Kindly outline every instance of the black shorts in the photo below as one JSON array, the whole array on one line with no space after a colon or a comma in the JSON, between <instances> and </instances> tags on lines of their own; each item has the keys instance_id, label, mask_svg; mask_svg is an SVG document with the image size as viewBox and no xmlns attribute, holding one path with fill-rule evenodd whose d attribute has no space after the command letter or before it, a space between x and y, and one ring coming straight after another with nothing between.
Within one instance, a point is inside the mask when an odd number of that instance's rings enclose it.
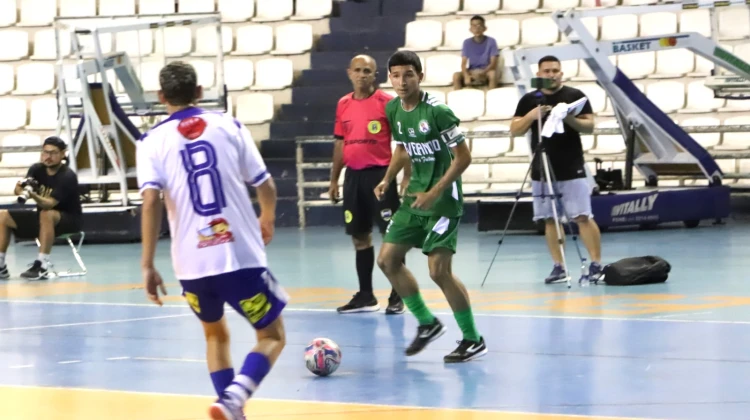
<instances>
[{"instance_id":1,"label":"black shorts","mask_svg":"<svg viewBox=\"0 0 750 420\"><path fill-rule=\"evenodd\" d=\"M11 209L9 212L17 227L14 231L16 239L33 239L38 238L40 226L39 217L39 212L35 210L29 210ZM76 215L64 212L60 212L61 218L55 228L55 237L60 235L80 232L82 229L82 215Z\"/></svg>"},{"instance_id":2,"label":"black shorts","mask_svg":"<svg viewBox=\"0 0 750 420\"><path fill-rule=\"evenodd\" d=\"M371 234L374 220L382 234L384 234L388 224L400 205L400 199L398 195L398 187L395 179L391 184L382 201L377 200L373 190L383 179L388 167L376 167L359 170L346 169L343 193L343 208L347 235Z\"/></svg>"}]
</instances>

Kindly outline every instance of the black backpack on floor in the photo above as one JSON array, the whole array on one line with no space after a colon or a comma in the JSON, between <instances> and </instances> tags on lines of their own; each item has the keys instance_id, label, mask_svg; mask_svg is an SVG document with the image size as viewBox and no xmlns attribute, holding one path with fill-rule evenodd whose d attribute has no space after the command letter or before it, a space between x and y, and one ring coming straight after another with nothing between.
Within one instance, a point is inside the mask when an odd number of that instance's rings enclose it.
<instances>
[{"instance_id":1,"label":"black backpack on floor","mask_svg":"<svg viewBox=\"0 0 750 420\"><path fill-rule=\"evenodd\" d=\"M634 257L622 259L616 262L607 265L603 268L604 276L604 282L608 285L622 286L661 283L665 282L671 269L671 265L665 260L659 257L653 256L644 256L642 257Z\"/></svg>"}]
</instances>

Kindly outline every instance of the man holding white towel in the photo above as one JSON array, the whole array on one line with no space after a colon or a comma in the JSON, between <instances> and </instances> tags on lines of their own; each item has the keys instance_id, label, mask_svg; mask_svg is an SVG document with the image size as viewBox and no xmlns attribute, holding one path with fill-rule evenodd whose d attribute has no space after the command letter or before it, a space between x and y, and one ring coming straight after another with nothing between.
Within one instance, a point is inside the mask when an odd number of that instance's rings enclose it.
<instances>
[{"instance_id":1,"label":"man holding white towel","mask_svg":"<svg viewBox=\"0 0 750 420\"><path fill-rule=\"evenodd\" d=\"M562 118L562 131L555 129L559 124L550 124L551 135L544 138L544 145L548 156L556 193L560 195L563 208L557 207L558 214L577 222L581 238L590 255L589 277L592 282L602 280L601 251L601 236L598 226L594 220L591 207L591 187L586 177L584 156L580 133L592 133L594 128L594 114L588 100L579 113L570 112L565 115L555 115ZM537 77L551 80L550 89L542 89L528 93L520 99L510 129L517 142L530 128L532 132L531 148L536 151L539 137L538 122L540 107L544 125L553 110L558 104L570 104L586 96L578 89L562 85L563 75L560 62L555 56L545 56L539 62ZM534 221L544 220L546 240L555 265L551 273L544 281L548 284L560 282L566 280L553 217L552 205L555 199L549 196L540 155L536 154L531 172L534 215ZM553 112L560 114L563 105Z\"/></svg>"}]
</instances>

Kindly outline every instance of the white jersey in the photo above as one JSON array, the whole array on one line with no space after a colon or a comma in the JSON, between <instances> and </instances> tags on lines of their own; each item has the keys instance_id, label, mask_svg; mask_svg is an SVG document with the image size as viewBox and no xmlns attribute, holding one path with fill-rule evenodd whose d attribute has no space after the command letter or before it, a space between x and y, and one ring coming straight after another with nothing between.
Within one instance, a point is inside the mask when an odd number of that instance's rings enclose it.
<instances>
[{"instance_id":1,"label":"white jersey","mask_svg":"<svg viewBox=\"0 0 750 420\"><path fill-rule=\"evenodd\" d=\"M175 113L145 134L137 144L137 174L140 191L153 188L163 190L172 241L171 250L174 271L178 280L190 280L250 268L267 267L267 260L259 223L249 196L247 185L258 186L265 182L270 176L248 129L242 124L225 114L210 112L197 108L188 108Z\"/></svg>"}]
</instances>

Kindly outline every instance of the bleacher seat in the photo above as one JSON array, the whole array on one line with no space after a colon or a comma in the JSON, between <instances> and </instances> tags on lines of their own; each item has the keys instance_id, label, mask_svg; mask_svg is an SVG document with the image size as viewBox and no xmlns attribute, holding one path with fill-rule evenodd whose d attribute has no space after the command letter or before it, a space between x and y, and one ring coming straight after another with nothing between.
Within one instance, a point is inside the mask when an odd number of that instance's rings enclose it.
<instances>
[{"instance_id":1,"label":"bleacher seat","mask_svg":"<svg viewBox=\"0 0 750 420\"><path fill-rule=\"evenodd\" d=\"M39 152L21 152L17 153L2 153L0 159L0 167L6 168L11 167L27 168L35 163L39 162ZM0 142L5 147L41 146L41 139L38 135L26 133L17 133L4 136Z\"/></svg>"},{"instance_id":2,"label":"bleacher seat","mask_svg":"<svg viewBox=\"0 0 750 420\"><path fill-rule=\"evenodd\" d=\"M639 28L637 15L612 15L602 17L601 24L601 40L616 40L637 37Z\"/></svg>"},{"instance_id":3,"label":"bleacher seat","mask_svg":"<svg viewBox=\"0 0 750 420\"><path fill-rule=\"evenodd\" d=\"M470 31L470 21L467 19L454 19L456 20L451 20L445 23L443 46L438 47L438 50L447 51L461 51L464 41L469 38L473 37L473 35Z\"/></svg>"},{"instance_id":4,"label":"bleacher seat","mask_svg":"<svg viewBox=\"0 0 750 420\"><path fill-rule=\"evenodd\" d=\"M485 114L485 95L484 91L477 89L464 89L450 92L446 95L447 101L447 105L450 106L456 116L463 122L468 122L473 121Z\"/></svg>"},{"instance_id":5,"label":"bleacher seat","mask_svg":"<svg viewBox=\"0 0 750 420\"><path fill-rule=\"evenodd\" d=\"M160 88L159 79L158 75L163 65L161 61L157 61L155 62L143 62L140 67L140 73L139 77L144 90L148 92L157 92Z\"/></svg>"},{"instance_id":6,"label":"bleacher seat","mask_svg":"<svg viewBox=\"0 0 750 420\"><path fill-rule=\"evenodd\" d=\"M33 60L56 60L57 58L55 31L54 29L43 29L35 32L34 37L34 46L33 53L30 58ZM59 31L61 56L66 57L71 54L71 43L70 34L66 31Z\"/></svg>"},{"instance_id":7,"label":"bleacher seat","mask_svg":"<svg viewBox=\"0 0 750 420\"><path fill-rule=\"evenodd\" d=\"M255 15L255 1L253 0L240 1L232 0L218 0L218 9L221 15L222 22L242 22L250 20Z\"/></svg>"},{"instance_id":8,"label":"bleacher seat","mask_svg":"<svg viewBox=\"0 0 750 420\"><path fill-rule=\"evenodd\" d=\"M17 21L17 15L16 0L0 0L0 27L5 27L14 25Z\"/></svg>"},{"instance_id":9,"label":"bleacher seat","mask_svg":"<svg viewBox=\"0 0 750 420\"><path fill-rule=\"evenodd\" d=\"M273 95L265 93L249 93L237 97L236 102L236 116L237 120L244 124L261 124L269 121L273 118L274 110Z\"/></svg>"},{"instance_id":10,"label":"bleacher seat","mask_svg":"<svg viewBox=\"0 0 750 420\"><path fill-rule=\"evenodd\" d=\"M700 34L707 37L710 37L711 33L710 13L708 9L700 9L696 10L687 10L680 13L679 31L682 33L693 32Z\"/></svg>"},{"instance_id":11,"label":"bleacher seat","mask_svg":"<svg viewBox=\"0 0 750 420\"><path fill-rule=\"evenodd\" d=\"M471 150L473 158L489 158L498 157L509 151L510 147L510 137L487 137L485 138L480 137L471 139ZM472 132L492 131L505 132L509 132L509 126L501 124L485 124L483 125L475 126L472 130Z\"/></svg>"},{"instance_id":12,"label":"bleacher seat","mask_svg":"<svg viewBox=\"0 0 750 420\"><path fill-rule=\"evenodd\" d=\"M198 83L205 88L209 88L215 85L215 60L191 60L187 62L192 65L195 69L198 77Z\"/></svg>"},{"instance_id":13,"label":"bleacher seat","mask_svg":"<svg viewBox=\"0 0 750 420\"><path fill-rule=\"evenodd\" d=\"M273 28L269 25L252 24L239 27L236 32L236 48L232 55L259 55L269 53L273 48L274 39Z\"/></svg>"},{"instance_id":14,"label":"bleacher seat","mask_svg":"<svg viewBox=\"0 0 750 420\"><path fill-rule=\"evenodd\" d=\"M268 22L285 20L292 16L293 12L294 4L293 0L256 0L256 17L251 20L258 22Z\"/></svg>"},{"instance_id":15,"label":"bleacher seat","mask_svg":"<svg viewBox=\"0 0 750 420\"><path fill-rule=\"evenodd\" d=\"M430 20L419 20L410 22L406 26L406 37L404 49L415 51L426 51L433 50L441 45L443 40L443 27L442 22Z\"/></svg>"},{"instance_id":16,"label":"bleacher seat","mask_svg":"<svg viewBox=\"0 0 750 420\"><path fill-rule=\"evenodd\" d=\"M57 127L58 111L58 105L56 97L45 97L32 100L29 109L29 122L25 129L30 130L53 130Z\"/></svg>"},{"instance_id":17,"label":"bleacher seat","mask_svg":"<svg viewBox=\"0 0 750 420\"><path fill-rule=\"evenodd\" d=\"M192 49L192 32L190 28L182 26L184 27L168 27L162 30L157 30L155 38L155 52L158 54L164 54L168 57L182 57L191 53ZM161 41L163 37L165 41ZM165 51L161 50L165 47Z\"/></svg>"},{"instance_id":18,"label":"bleacher seat","mask_svg":"<svg viewBox=\"0 0 750 420\"><path fill-rule=\"evenodd\" d=\"M690 136L703 147L708 149L717 146L720 142L722 133L718 132L713 133L689 133ZM680 121L680 126L683 127L708 126L720 126L721 122L718 118L706 116L702 117L690 118Z\"/></svg>"},{"instance_id":19,"label":"bleacher seat","mask_svg":"<svg viewBox=\"0 0 750 420\"><path fill-rule=\"evenodd\" d=\"M729 151L742 150L747 150L750 146L750 140L747 135L747 133L739 132L724 132L721 144L714 147L717 150L725 150ZM728 118L724 120L723 125L725 126L740 125L750 125L750 116L743 115Z\"/></svg>"},{"instance_id":20,"label":"bleacher seat","mask_svg":"<svg viewBox=\"0 0 750 420\"><path fill-rule=\"evenodd\" d=\"M332 0L308 0L304 1L297 1L294 15L289 19L294 20L315 20L322 19L332 14L333 8Z\"/></svg>"},{"instance_id":21,"label":"bleacher seat","mask_svg":"<svg viewBox=\"0 0 750 420\"><path fill-rule=\"evenodd\" d=\"M531 157L530 146L526 136L521 136L517 137L512 137L511 149L504 155L510 157Z\"/></svg>"},{"instance_id":22,"label":"bleacher seat","mask_svg":"<svg viewBox=\"0 0 750 420\"><path fill-rule=\"evenodd\" d=\"M6 29L1 31L0 32L0 44L4 47L0 49L0 61L17 61L29 57L29 33L23 30L13 29Z\"/></svg>"},{"instance_id":23,"label":"bleacher seat","mask_svg":"<svg viewBox=\"0 0 750 420\"><path fill-rule=\"evenodd\" d=\"M139 0L139 9L138 13L141 15L162 15L173 14L176 12L175 8L175 4L174 0Z\"/></svg>"},{"instance_id":24,"label":"bleacher seat","mask_svg":"<svg viewBox=\"0 0 750 420\"><path fill-rule=\"evenodd\" d=\"M426 87L439 86L450 86L453 81L453 77L454 73L461 71L461 57L457 54L440 54L428 57L425 61L425 79L421 85Z\"/></svg>"},{"instance_id":25,"label":"bleacher seat","mask_svg":"<svg viewBox=\"0 0 750 420\"><path fill-rule=\"evenodd\" d=\"M304 23L291 23L276 26L276 44L275 49L271 53L275 55L294 55L308 52L312 49L313 43L313 31L311 25Z\"/></svg>"},{"instance_id":26,"label":"bleacher seat","mask_svg":"<svg viewBox=\"0 0 750 420\"><path fill-rule=\"evenodd\" d=\"M566 10L572 8L576 8L580 6L580 0L541 0L541 4L537 12L540 13L547 13L552 12L556 10Z\"/></svg>"},{"instance_id":27,"label":"bleacher seat","mask_svg":"<svg viewBox=\"0 0 750 420\"><path fill-rule=\"evenodd\" d=\"M486 24L487 30L484 34L492 37L495 39L499 49L514 46L520 43L521 35L521 24L519 20L510 18L498 18L496 19L490 19L486 20Z\"/></svg>"},{"instance_id":28,"label":"bleacher seat","mask_svg":"<svg viewBox=\"0 0 750 420\"><path fill-rule=\"evenodd\" d=\"M231 59L224 62L225 83L229 91L239 91L247 89L254 84L254 65L252 60L244 59Z\"/></svg>"},{"instance_id":29,"label":"bleacher seat","mask_svg":"<svg viewBox=\"0 0 750 420\"><path fill-rule=\"evenodd\" d=\"M136 12L135 0L99 0L99 16L127 16L134 15Z\"/></svg>"},{"instance_id":30,"label":"bleacher seat","mask_svg":"<svg viewBox=\"0 0 750 420\"><path fill-rule=\"evenodd\" d=\"M130 58L148 56L154 52L154 47L153 32L149 30L142 30L140 31L125 31L116 33L115 38L116 50L126 52Z\"/></svg>"},{"instance_id":31,"label":"bleacher seat","mask_svg":"<svg viewBox=\"0 0 750 420\"><path fill-rule=\"evenodd\" d=\"M283 58L271 58L260 60L255 63L255 83L253 87L254 90L280 90L291 86L293 79L293 65L291 60Z\"/></svg>"},{"instance_id":32,"label":"bleacher seat","mask_svg":"<svg viewBox=\"0 0 750 420\"><path fill-rule=\"evenodd\" d=\"M656 52L652 51L645 52L642 52L617 56L617 66L631 79L642 79L655 73L656 69Z\"/></svg>"},{"instance_id":33,"label":"bleacher seat","mask_svg":"<svg viewBox=\"0 0 750 420\"><path fill-rule=\"evenodd\" d=\"M673 113L680 109L684 108L686 100L685 96L685 83L677 81L661 81L649 84L646 88L646 95L655 105L665 113Z\"/></svg>"},{"instance_id":34,"label":"bleacher seat","mask_svg":"<svg viewBox=\"0 0 750 420\"><path fill-rule=\"evenodd\" d=\"M721 112L745 112L750 111L750 100L735 100L727 99L724 107L719 110Z\"/></svg>"},{"instance_id":35,"label":"bleacher seat","mask_svg":"<svg viewBox=\"0 0 750 420\"><path fill-rule=\"evenodd\" d=\"M14 69L13 65L9 64L0 64L0 95L5 95L9 93L15 89L15 76Z\"/></svg>"},{"instance_id":36,"label":"bleacher seat","mask_svg":"<svg viewBox=\"0 0 750 420\"><path fill-rule=\"evenodd\" d=\"M721 8L717 9L719 21L719 39L724 41L742 39L750 36L750 15L747 10L741 11L737 8Z\"/></svg>"},{"instance_id":37,"label":"bleacher seat","mask_svg":"<svg viewBox=\"0 0 750 420\"><path fill-rule=\"evenodd\" d=\"M597 7L595 3L599 0L581 0L581 8L593 8ZM610 7L615 6L617 5L619 0L601 0L600 3L601 3L601 7Z\"/></svg>"},{"instance_id":38,"label":"bleacher seat","mask_svg":"<svg viewBox=\"0 0 750 420\"><path fill-rule=\"evenodd\" d=\"M467 169L461 174L462 186L462 190L464 194L471 194L485 189L489 187L489 180L490 176L489 171L490 164L471 163Z\"/></svg>"},{"instance_id":39,"label":"bleacher seat","mask_svg":"<svg viewBox=\"0 0 750 420\"><path fill-rule=\"evenodd\" d=\"M486 93L486 114L478 119L482 120L509 120L513 118L518 103L519 97L518 89L515 87L502 87L489 90Z\"/></svg>"},{"instance_id":40,"label":"bleacher seat","mask_svg":"<svg viewBox=\"0 0 750 420\"><path fill-rule=\"evenodd\" d=\"M440 16L454 14L460 9L460 0L424 0L422 11L418 12L416 16Z\"/></svg>"},{"instance_id":41,"label":"bleacher seat","mask_svg":"<svg viewBox=\"0 0 750 420\"><path fill-rule=\"evenodd\" d=\"M593 155L619 154L625 151L626 147L624 139L621 134L614 134L612 135L609 134L605 135L596 135L596 147L588 152ZM605 120L595 124L595 128L616 128L620 126L617 120Z\"/></svg>"},{"instance_id":42,"label":"bleacher seat","mask_svg":"<svg viewBox=\"0 0 750 420\"><path fill-rule=\"evenodd\" d=\"M216 29L214 26L205 26L197 29L195 33L195 51L190 55L201 57L216 57L218 53L218 47ZM222 25L221 30L222 53L226 55L230 53L234 47L233 42L234 40L232 27L227 25Z\"/></svg>"},{"instance_id":43,"label":"bleacher seat","mask_svg":"<svg viewBox=\"0 0 750 420\"><path fill-rule=\"evenodd\" d=\"M559 29L553 20L546 16L544 17L536 17L525 19L521 22L521 45L528 47L529 46L535 46L550 45L558 42L560 36Z\"/></svg>"},{"instance_id":44,"label":"bleacher seat","mask_svg":"<svg viewBox=\"0 0 750 420\"><path fill-rule=\"evenodd\" d=\"M55 68L53 64L49 63L32 62L23 64L17 67L16 74L16 88L13 92L14 95L38 95L52 92L55 86Z\"/></svg>"},{"instance_id":45,"label":"bleacher seat","mask_svg":"<svg viewBox=\"0 0 750 420\"><path fill-rule=\"evenodd\" d=\"M603 88L598 85L594 83L585 83L576 86L577 89L581 90L588 99L594 113L599 113L605 110L607 103L607 97L606 93Z\"/></svg>"},{"instance_id":46,"label":"bleacher seat","mask_svg":"<svg viewBox=\"0 0 750 420\"><path fill-rule=\"evenodd\" d=\"M214 0L178 0L178 9L179 13L211 13L215 11L215 7Z\"/></svg>"},{"instance_id":47,"label":"bleacher seat","mask_svg":"<svg viewBox=\"0 0 750 420\"><path fill-rule=\"evenodd\" d=\"M17 26L37 27L50 26L57 14L57 5L56 0L20 0L20 19Z\"/></svg>"},{"instance_id":48,"label":"bleacher seat","mask_svg":"<svg viewBox=\"0 0 750 420\"><path fill-rule=\"evenodd\" d=\"M496 7L496 9L501 9L496 11L497 14L517 14L526 13L534 11L540 7L540 0L512 0L510 1L506 0L502 2L502 9Z\"/></svg>"},{"instance_id":49,"label":"bleacher seat","mask_svg":"<svg viewBox=\"0 0 750 420\"><path fill-rule=\"evenodd\" d=\"M457 12L458 15L482 15L492 13L499 9L500 9L501 1L499 0L463 0L463 6L460 11ZM520 1L522 0L515 0Z\"/></svg>"},{"instance_id":50,"label":"bleacher seat","mask_svg":"<svg viewBox=\"0 0 750 420\"><path fill-rule=\"evenodd\" d=\"M59 17L91 17L96 16L96 6L97 8L96 0L59 0Z\"/></svg>"},{"instance_id":51,"label":"bleacher seat","mask_svg":"<svg viewBox=\"0 0 750 420\"><path fill-rule=\"evenodd\" d=\"M492 184L489 192L502 192L516 191L521 187L521 183L525 176L529 168L529 163L507 163L505 164L494 164L490 165ZM530 181L526 187L526 192L530 192Z\"/></svg>"},{"instance_id":52,"label":"bleacher seat","mask_svg":"<svg viewBox=\"0 0 750 420\"><path fill-rule=\"evenodd\" d=\"M656 70L654 74L649 77L653 78L676 78L683 77L695 69L695 54L689 50L680 48L681 49L663 50L656 52Z\"/></svg>"},{"instance_id":53,"label":"bleacher seat","mask_svg":"<svg viewBox=\"0 0 750 420\"><path fill-rule=\"evenodd\" d=\"M656 13L648 13L640 16L640 36L644 37L649 36L653 36L676 33L678 29L678 18L677 14L669 12L660 12Z\"/></svg>"},{"instance_id":54,"label":"bleacher seat","mask_svg":"<svg viewBox=\"0 0 750 420\"><path fill-rule=\"evenodd\" d=\"M685 108L678 110L678 113L684 113L688 114L714 112L725 106L726 100L722 99L714 98L714 92L705 86L705 80L697 80L687 84L687 99Z\"/></svg>"},{"instance_id":55,"label":"bleacher seat","mask_svg":"<svg viewBox=\"0 0 750 420\"><path fill-rule=\"evenodd\" d=\"M427 94L434 98L438 101L438 103L446 104L446 93L440 90L423 89ZM384 91L393 97L397 97L397 95L395 91ZM460 127L461 130L464 127Z\"/></svg>"}]
</instances>

